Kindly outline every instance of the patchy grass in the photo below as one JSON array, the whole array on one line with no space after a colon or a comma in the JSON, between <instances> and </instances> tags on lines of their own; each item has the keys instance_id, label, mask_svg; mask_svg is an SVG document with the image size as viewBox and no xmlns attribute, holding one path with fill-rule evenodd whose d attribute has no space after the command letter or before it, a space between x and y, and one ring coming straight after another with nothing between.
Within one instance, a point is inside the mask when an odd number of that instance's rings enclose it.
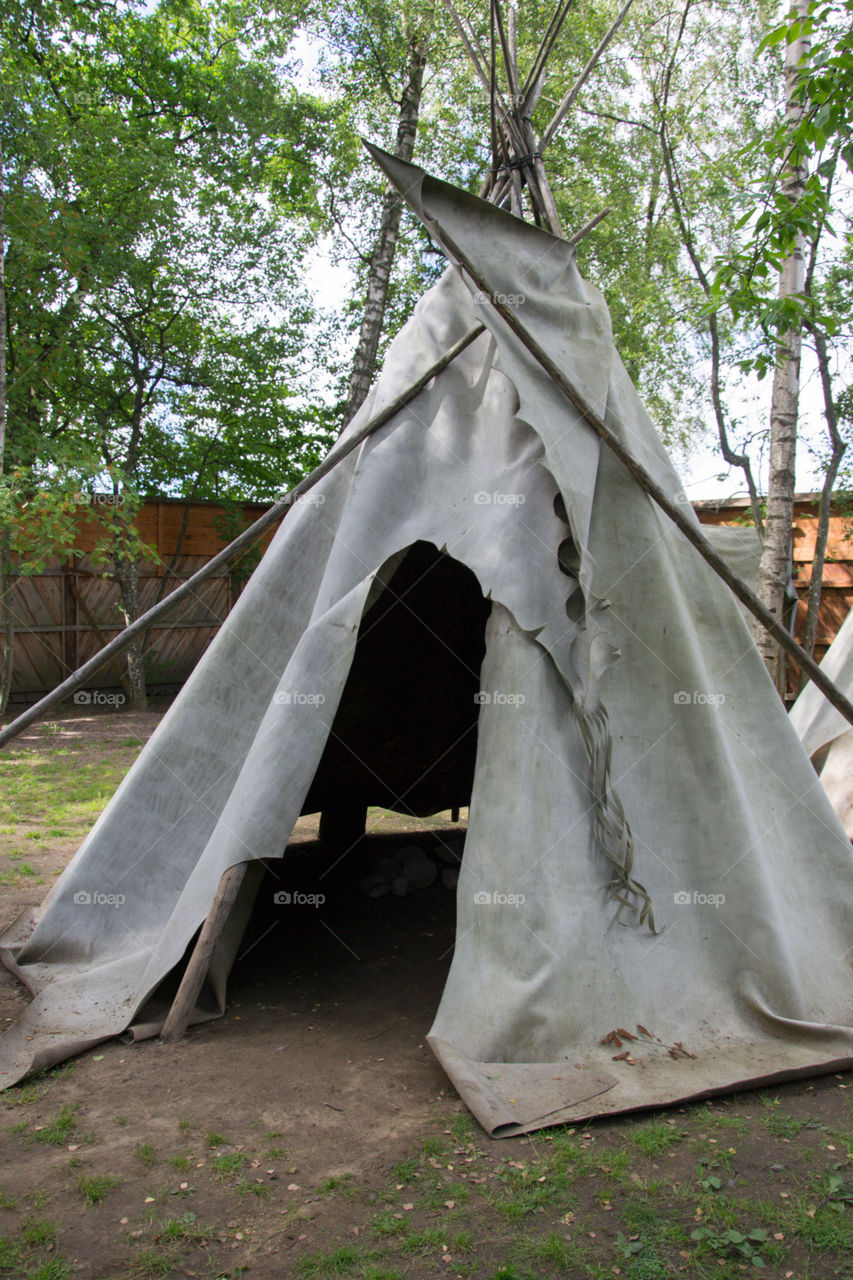
<instances>
[{"instance_id":1,"label":"patchy grass","mask_svg":"<svg viewBox=\"0 0 853 1280\"><path fill-rule=\"evenodd\" d=\"M249 1156L243 1152L234 1152L218 1154L212 1157L210 1161L210 1167L214 1174L221 1177L238 1174L251 1162Z\"/></svg>"},{"instance_id":2,"label":"patchy grass","mask_svg":"<svg viewBox=\"0 0 853 1280\"><path fill-rule=\"evenodd\" d=\"M38 1220L24 1218L16 1235L0 1235L0 1276L14 1280L67 1280L71 1273L71 1265L65 1256L55 1248L60 1229L53 1224Z\"/></svg>"},{"instance_id":3,"label":"patchy grass","mask_svg":"<svg viewBox=\"0 0 853 1280\"><path fill-rule=\"evenodd\" d=\"M117 1176L110 1174L82 1175L78 1180L78 1191L89 1207L99 1204L110 1191L119 1185L120 1180Z\"/></svg>"},{"instance_id":4,"label":"patchy grass","mask_svg":"<svg viewBox=\"0 0 853 1280\"><path fill-rule=\"evenodd\" d=\"M80 1142L91 1140L85 1136L81 1137L77 1134L76 1104L64 1104L57 1115L44 1124L32 1125L26 1120L14 1125L11 1130L14 1135L27 1142L33 1141L47 1145L64 1146L76 1139Z\"/></svg>"},{"instance_id":5,"label":"patchy grass","mask_svg":"<svg viewBox=\"0 0 853 1280\"><path fill-rule=\"evenodd\" d=\"M173 1243L177 1241L188 1241L197 1242L206 1241L212 1238L215 1232L213 1227L199 1222L194 1212L188 1212L178 1217L169 1218L162 1226L157 1238L168 1243Z\"/></svg>"},{"instance_id":6,"label":"patchy grass","mask_svg":"<svg viewBox=\"0 0 853 1280\"><path fill-rule=\"evenodd\" d=\"M0 764L0 885L17 888L30 877L44 878L24 851L25 844L36 851L61 841L78 842L85 837L139 752L141 740L129 738L103 747L96 757L81 758L78 746L61 746L63 736L59 725L47 726L39 726L39 736L45 738L44 748L31 748L3 753Z\"/></svg>"},{"instance_id":7,"label":"patchy grass","mask_svg":"<svg viewBox=\"0 0 853 1280\"><path fill-rule=\"evenodd\" d=\"M155 1148L151 1142L146 1141L139 1144L136 1149L135 1155L144 1168L149 1168L154 1164L157 1159L157 1154Z\"/></svg>"}]
</instances>

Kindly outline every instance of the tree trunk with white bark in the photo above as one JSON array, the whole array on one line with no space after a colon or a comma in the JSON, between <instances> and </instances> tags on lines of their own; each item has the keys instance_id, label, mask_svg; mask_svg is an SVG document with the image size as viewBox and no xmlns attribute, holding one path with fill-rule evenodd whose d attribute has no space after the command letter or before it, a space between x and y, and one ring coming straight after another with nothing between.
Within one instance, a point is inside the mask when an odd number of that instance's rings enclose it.
<instances>
[{"instance_id":1,"label":"tree trunk with white bark","mask_svg":"<svg viewBox=\"0 0 853 1280\"><path fill-rule=\"evenodd\" d=\"M770 612L782 622L784 617L791 558L791 545L794 508L796 450L800 386L801 330L797 324L780 335L772 388L770 434L770 454L764 541L757 585L757 595ZM802 107L795 94L799 70L810 50L810 39L801 35L787 47L785 66L786 88L786 119L793 124L801 117ZM780 275L778 297L783 298L803 293L805 284L805 244L799 233L793 248L783 263ZM776 643L757 622L752 625L756 641L781 693L785 691L784 658ZM801 161L793 155L782 183L782 192L793 204L801 198L805 174ZM797 0L792 7L800 17L806 18L809 7L808 0Z\"/></svg>"},{"instance_id":2,"label":"tree trunk with white bark","mask_svg":"<svg viewBox=\"0 0 853 1280\"><path fill-rule=\"evenodd\" d=\"M372 383L386 307L391 270L398 240L402 204L398 195L389 188L384 198L377 241L370 259L366 300L344 413L344 424L349 422L365 399ZM419 36L409 38L409 51L405 85L400 102L400 110L394 156L409 162L413 156L427 54L425 45Z\"/></svg>"}]
</instances>

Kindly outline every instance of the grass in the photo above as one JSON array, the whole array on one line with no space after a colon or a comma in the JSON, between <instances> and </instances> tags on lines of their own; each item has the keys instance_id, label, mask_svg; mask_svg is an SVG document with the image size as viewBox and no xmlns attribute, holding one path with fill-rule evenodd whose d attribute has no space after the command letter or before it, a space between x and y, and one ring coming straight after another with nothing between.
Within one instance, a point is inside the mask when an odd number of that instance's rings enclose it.
<instances>
[{"instance_id":1,"label":"grass","mask_svg":"<svg viewBox=\"0 0 853 1280\"><path fill-rule=\"evenodd\" d=\"M302 1280L313 1280L318 1277L352 1274L360 1260L360 1251L356 1246L346 1245L324 1254L305 1255L297 1261L293 1273Z\"/></svg>"},{"instance_id":2,"label":"grass","mask_svg":"<svg viewBox=\"0 0 853 1280\"><path fill-rule=\"evenodd\" d=\"M190 1211L181 1216L168 1219L162 1226L156 1239L171 1243L181 1241L202 1242L211 1239L215 1233L213 1228L199 1222L195 1214Z\"/></svg>"},{"instance_id":3,"label":"grass","mask_svg":"<svg viewBox=\"0 0 853 1280\"><path fill-rule=\"evenodd\" d=\"M138 752L139 746L126 740L119 750L113 745L93 759L80 759L77 749L44 750L32 749L5 754L0 761L0 787L5 803L2 810L4 826L0 835L0 853L16 853L15 841L31 836L39 841L49 834L50 840L79 840L86 834L120 782ZM20 883L21 877L36 874L30 863L19 863L13 869L0 871L0 882L12 885ZM28 832L24 828L39 826L40 831Z\"/></svg>"},{"instance_id":4,"label":"grass","mask_svg":"<svg viewBox=\"0 0 853 1280\"><path fill-rule=\"evenodd\" d=\"M25 1141L34 1141L46 1145L63 1146L68 1144L77 1134L76 1104L64 1104L54 1118L39 1126L31 1126L27 1120L12 1126L11 1133Z\"/></svg>"},{"instance_id":5,"label":"grass","mask_svg":"<svg viewBox=\"0 0 853 1280\"><path fill-rule=\"evenodd\" d=\"M7 1104L25 1107L33 1104L41 1099L47 1090L45 1082L28 1081L23 1084L5 1091L4 1100Z\"/></svg>"},{"instance_id":6,"label":"grass","mask_svg":"<svg viewBox=\"0 0 853 1280\"><path fill-rule=\"evenodd\" d=\"M174 1273L179 1261L179 1253L176 1246L162 1251L152 1248L143 1249L137 1254L130 1264L130 1271L132 1275L141 1277L145 1280L156 1280L160 1277L169 1277Z\"/></svg>"},{"instance_id":7,"label":"grass","mask_svg":"<svg viewBox=\"0 0 853 1280\"><path fill-rule=\"evenodd\" d=\"M17 1239L7 1236L0 1236L0 1276L7 1277L11 1280L67 1280L71 1273L70 1263L63 1255L54 1251L50 1257L35 1251L44 1248L53 1250L57 1231L49 1232L49 1224L36 1224L25 1221Z\"/></svg>"},{"instance_id":8,"label":"grass","mask_svg":"<svg viewBox=\"0 0 853 1280\"><path fill-rule=\"evenodd\" d=\"M409 1223L399 1215L395 1214L389 1209L375 1219L370 1225L370 1230L376 1237L381 1239L393 1236L406 1236L409 1231Z\"/></svg>"},{"instance_id":9,"label":"grass","mask_svg":"<svg viewBox=\"0 0 853 1280\"><path fill-rule=\"evenodd\" d=\"M19 1232L20 1241L29 1246L44 1246L54 1244L60 1230L57 1225L40 1218L32 1217L23 1218Z\"/></svg>"},{"instance_id":10,"label":"grass","mask_svg":"<svg viewBox=\"0 0 853 1280\"><path fill-rule=\"evenodd\" d=\"M404 1185L412 1181L418 1173L419 1169L419 1163L416 1157L413 1156L401 1161L394 1167L391 1177L393 1181Z\"/></svg>"},{"instance_id":11,"label":"grass","mask_svg":"<svg viewBox=\"0 0 853 1280\"><path fill-rule=\"evenodd\" d=\"M347 1172L342 1174L330 1176L318 1187L318 1194L323 1196L330 1195L336 1192L342 1192L348 1197L355 1193L356 1188L353 1185L351 1173Z\"/></svg>"},{"instance_id":12,"label":"grass","mask_svg":"<svg viewBox=\"0 0 853 1280\"><path fill-rule=\"evenodd\" d=\"M120 1184L120 1180L117 1176L109 1174L82 1175L78 1180L78 1190L87 1205L91 1207L100 1203L109 1192Z\"/></svg>"},{"instance_id":13,"label":"grass","mask_svg":"<svg viewBox=\"0 0 853 1280\"><path fill-rule=\"evenodd\" d=\"M250 1157L243 1152L220 1153L211 1158L210 1166L215 1175L222 1177L240 1173L250 1162Z\"/></svg>"},{"instance_id":14,"label":"grass","mask_svg":"<svg viewBox=\"0 0 853 1280\"><path fill-rule=\"evenodd\" d=\"M245 1195L250 1195L263 1200L269 1199L271 1194L268 1185L260 1180L250 1180L244 1177L239 1177L234 1184L234 1189L238 1194Z\"/></svg>"},{"instance_id":15,"label":"grass","mask_svg":"<svg viewBox=\"0 0 853 1280\"><path fill-rule=\"evenodd\" d=\"M649 1156L658 1156L667 1151L673 1144L679 1140L679 1134L676 1128L665 1122L659 1121L643 1124L636 1129L631 1138L635 1146Z\"/></svg>"}]
</instances>

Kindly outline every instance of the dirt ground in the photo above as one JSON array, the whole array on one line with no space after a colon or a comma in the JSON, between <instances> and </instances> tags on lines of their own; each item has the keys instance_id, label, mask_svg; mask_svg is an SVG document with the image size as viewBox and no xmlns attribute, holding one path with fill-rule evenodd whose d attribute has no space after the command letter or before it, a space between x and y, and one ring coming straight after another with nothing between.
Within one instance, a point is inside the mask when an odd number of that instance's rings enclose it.
<instances>
[{"instance_id":1,"label":"dirt ground","mask_svg":"<svg viewBox=\"0 0 853 1280\"><path fill-rule=\"evenodd\" d=\"M364 865L348 857L332 867L314 842L313 818L298 826L284 878L263 886L253 923L233 970L226 1017L191 1030L179 1044L107 1042L58 1070L0 1096L0 1275L32 1280L118 1280L133 1276L199 1276L206 1280L350 1275L375 1280L439 1275L504 1280L551 1276L618 1276L646 1280L672 1275L730 1277L755 1268L775 1277L853 1277L851 1076L832 1076L690 1107L496 1143L475 1126L425 1044L452 956L455 895L439 883L405 898L366 899L355 889ZM64 751L73 775L108 765L120 776L160 719L160 711L92 716L81 709L22 736L9 768L27 769L51 752ZM18 842L41 830L27 854L31 874L0 889L0 928L41 897L80 841L19 808L2 839ZM423 823L374 814L375 843L435 845L459 831L447 817ZM0 1021L7 1026L27 1000L11 975L0 969ZM281 888L325 895L324 909L274 903Z\"/></svg>"}]
</instances>

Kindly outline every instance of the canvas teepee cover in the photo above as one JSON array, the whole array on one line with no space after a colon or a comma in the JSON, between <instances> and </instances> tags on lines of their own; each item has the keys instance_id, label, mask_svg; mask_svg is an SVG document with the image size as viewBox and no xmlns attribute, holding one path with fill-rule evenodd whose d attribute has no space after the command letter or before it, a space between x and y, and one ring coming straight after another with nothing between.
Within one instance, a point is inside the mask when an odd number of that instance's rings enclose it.
<instances>
[{"instance_id":1,"label":"canvas teepee cover","mask_svg":"<svg viewBox=\"0 0 853 1280\"><path fill-rule=\"evenodd\" d=\"M412 546L430 544L472 572L489 609L476 715L476 761L458 900L456 950L429 1042L466 1102L490 1132L505 1133L853 1063L850 927L851 852L728 591L613 457L461 273L451 266L392 344L380 378L349 432L389 401L480 319L486 331L412 402L292 510L218 637L42 909L4 935L5 953L35 994L27 1013L3 1038L0 1065L6 1083L127 1027L203 921L223 871L233 864L277 857L309 791L347 680L362 618ZM614 349L605 302L580 278L567 243L387 156L379 159L439 243L446 233L487 273L540 343L668 493L680 495L680 484ZM627 1059L609 1036L621 1026L639 1037ZM657 933L638 921L650 899Z\"/></svg>"}]
</instances>

